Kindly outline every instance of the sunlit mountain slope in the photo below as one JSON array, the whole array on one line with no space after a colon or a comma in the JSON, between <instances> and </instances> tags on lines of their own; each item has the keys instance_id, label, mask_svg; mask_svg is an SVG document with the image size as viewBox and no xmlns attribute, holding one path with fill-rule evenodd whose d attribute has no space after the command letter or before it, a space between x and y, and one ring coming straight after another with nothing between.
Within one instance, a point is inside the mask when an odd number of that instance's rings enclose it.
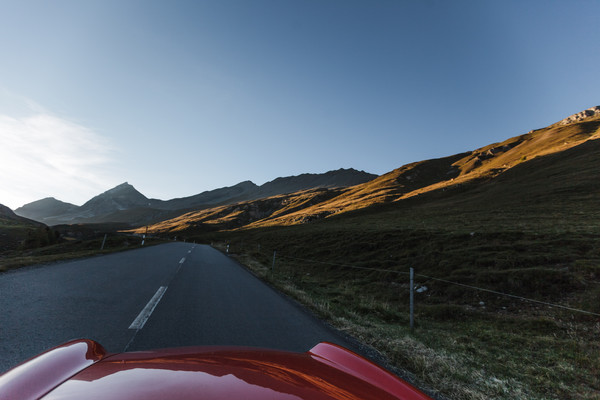
<instances>
[{"instance_id":1,"label":"sunlit mountain slope","mask_svg":"<svg viewBox=\"0 0 600 400\"><path fill-rule=\"evenodd\" d=\"M295 223L300 214L306 216L328 216L392 201L398 201L436 190L447 190L471 183L483 183L497 178L516 166L529 162L541 156L560 153L588 141L600 138L600 116L595 116L586 120L565 125L557 124L478 149L471 152L445 158L414 163L395 170L365 184L356 186L337 197L306 209L274 219L259 221L251 226L263 226Z\"/></svg>"},{"instance_id":2,"label":"sunlit mountain slope","mask_svg":"<svg viewBox=\"0 0 600 400\"><path fill-rule=\"evenodd\" d=\"M543 170L553 167L536 161L544 156L559 155L588 141L600 138L600 114L592 113L584 118L568 118L546 128L540 129L468 152L443 158L412 163L380 176L368 182L345 189L330 192L320 191L319 195L302 193L257 201L243 202L234 205L205 210L200 213L192 213L149 227L150 231L158 232L179 231L200 224L227 229L299 224L377 205L396 202L431 192L439 192L438 196L450 195L469 187L496 182L506 184L519 181L519 172L535 168L543 180ZM244 211L261 208L270 203L269 213L252 213ZM560 162L573 167L577 172L577 161L558 158ZM594 152L596 143L581 147L578 151ZM283 202L292 200L300 204L294 208L283 207ZM305 201L308 195L311 201ZM526 187L521 189L528 192Z\"/></svg>"}]
</instances>

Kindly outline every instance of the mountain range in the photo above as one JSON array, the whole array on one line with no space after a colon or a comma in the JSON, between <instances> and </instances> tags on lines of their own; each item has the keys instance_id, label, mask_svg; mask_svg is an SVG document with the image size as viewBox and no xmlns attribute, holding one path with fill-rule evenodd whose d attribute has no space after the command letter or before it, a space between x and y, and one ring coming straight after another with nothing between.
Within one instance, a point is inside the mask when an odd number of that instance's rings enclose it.
<instances>
[{"instance_id":1,"label":"mountain range","mask_svg":"<svg viewBox=\"0 0 600 400\"><path fill-rule=\"evenodd\" d=\"M475 201L478 207L486 208L493 204L517 204L526 200L533 204L565 202L580 192L594 193L598 190L596 160L600 150L600 124L600 107L594 107L546 127L471 151L442 158L422 161L408 164L366 182L345 188L312 190L219 206L191 212L149 226L147 231L162 234L185 231L192 233L226 229L250 228L300 224L386 204L398 204L419 199L423 207L431 197L448 202L450 198L462 204ZM519 204L523 209L531 204Z\"/></svg>"},{"instance_id":2,"label":"mountain range","mask_svg":"<svg viewBox=\"0 0 600 400\"><path fill-rule=\"evenodd\" d=\"M304 174L296 176L278 178L259 186L250 181L245 181L232 186L203 192L193 196L168 200L149 199L126 182L94 197L81 206L63 202L51 197L39 200L25 205L15 210L18 215L38 221L48 225L94 223L128 223L134 226L143 225L179 215L186 211L245 201L316 188L337 188L355 185L374 179L376 175L352 169L341 169L321 174Z\"/></svg>"},{"instance_id":3,"label":"mountain range","mask_svg":"<svg viewBox=\"0 0 600 400\"><path fill-rule=\"evenodd\" d=\"M125 219L140 227L131 229L125 224L97 224L49 227L16 215L10 209L0 206L0 272L12 262L35 263L40 256L62 250L80 258L74 249L84 248L86 256L97 253L105 233L123 229L140 235L146 232L159 236L210 244L228 253L275 287L316 308L350 334L381 345L391 359L428 371L431 363L420 363L421 351L412 360L410 354L424 346L421 342L398 346L398 332L408 332L409 319L406 300L412 287L416 288L417 328L420 338L435 338L436 349L427 348L427 357L439 351L455 360L473 360L473 343L479 348L473 369L477 371L493 366L502 375L494 374L515 388L513 397L560 398L595 396L593 365L597 358L597 326L600 292L600 107L594 107L550 125L475 150L436 159L415 162L356 184L336 178L341 172L277 179L260 187L248 182L184 198L165 201L148 199L126 182L94 198L80 207L48 198L28 205L26 210L47 221L58 216L80 221ZM499 354L504 361L509 353L518 355L509 365L534 365L525 382L510 367L502 371L492 364ZM570 373L554 387L538 383L551 370L537 363L541 356L551 366L564 365L558 374ZM115 234L112 239L127 246L140 246L142 240ZM433 375L432 384L449 376L446 370ZM414 286L408 283L408 269L416 271ZM498 393L496 386L486 388L488 397ZM140 221L157 221L145 227ZM474 374L465 372L465 382Z\"/></svg>"},{"instance_id":4,"label":"mountain range","mask_svg":"<svg viewBox=\"0 0 600 400\"><path fill-rule=\"evenodd\" d=\"M594 168L583 169L572 161L591 164L600 150L600 123L600 105L570 116L552 125L471 151L442 158L411 163L379 176L352 169L342 169L321 174L307 174L276 179L259 186L249 181L183 198L167 200L149 199L128 183L124 183L93 198L80 207L51 198L42 199L15 210L16 214L49 225L83 223L125 223L152 232L165 234L186 230L203 232L217 230L300 224L378 205L391 204L417 198L448 197L470 190L473 194L494 186L497 198L503 197L510 201L511 191L516 187L531 191L536 186L538 199L553 198L552 190L567 193L568 182L586 182L588 190L594 189ZM553 176L545 176L542 171L557 170L561 166ZM559 180L562 189L555 189ZM586 188L570 188L577 191Z\"/></svg>"}]
</instances>

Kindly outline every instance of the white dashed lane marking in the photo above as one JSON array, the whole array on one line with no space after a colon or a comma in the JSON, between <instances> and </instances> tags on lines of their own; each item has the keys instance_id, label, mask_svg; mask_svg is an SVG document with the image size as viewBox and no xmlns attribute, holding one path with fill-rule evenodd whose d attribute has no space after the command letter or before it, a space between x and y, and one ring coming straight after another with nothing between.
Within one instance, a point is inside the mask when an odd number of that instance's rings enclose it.
<instances>
[{"instance_id":1,"label":"white dashed lane marking","mask_svg":"<svg viewBox=\"0 0 600 400\"><path fill-rule=\"evenodd\" d=\"M148 319L156 307L166 291L168 287L164 286L161 286L154 295L144 308L128 328L138 330L142 329Z\"/></svg>"}]
</instances>

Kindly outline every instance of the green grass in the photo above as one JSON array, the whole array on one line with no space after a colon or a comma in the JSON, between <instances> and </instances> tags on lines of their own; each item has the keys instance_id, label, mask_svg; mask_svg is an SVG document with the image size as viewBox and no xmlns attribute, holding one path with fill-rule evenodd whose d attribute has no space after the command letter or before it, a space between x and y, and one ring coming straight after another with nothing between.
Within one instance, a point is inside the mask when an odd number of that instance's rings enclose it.
<instances>
[{"instance_id":1,"label":"green grass","mask_svg":"<svg viewBox=\"0 0 600 400\"><path fill-rule=\"evenodd\" d=\"M593 200L574 192L570 202L563 193L560 201L548 195L548 202L525 203L520 208L506 199L485 198L485 192L476 186L453 198L437 194L361 211L305 225L212 233L194 239L230 246L230 251L259 276L310 307L323 318L383 353L395 368L411 373L416 384L453 399L521 398L534 399L595 399L600 391L600 317L559 309L425 278L420 275L438 278L600 314L600 219ZM408 271L411 266L417 271L416 285L429 288L425 293L416 293L415 332L410 333L408 308L409 290ZM273 274L270 269L274 249L278 252Z\"/></svg>"},{"instance_id":2,"label":"green grass","mask_svg":"<svg viewBox=\"0 0 600 400\"><path fill-rule=\"evenodd\" d=\"M600 390L600 324L597 318L478 292L416 279L419 285L427 284L428 292L416 294L415 331L410 333L408 307L408 279L406 275L345 268L337 266L286 259L281 250L272 275L271 270L272 253L262 243L260 253L257 245L245 239L243 249L240 242L230 242L230 251L259 276L311 308L323 318L383 353L394 367L409 372L417 385L454 399L473 399L496 398L503 399L526 398L535 399L596 398ZM562 290L566 290L569 298L591 289L590 299L599 299L599 288L579 288L571 291L566 284L555 292L560 296L554 299L563 303ZM508 291L519 292L519 285L509 286L508 273L492 282L505 282ZM552 297L541 291L520 293L548 300ZM587 306L582 303L573 302L572 306ZM582 278L576 271L575 278ZM415 240L410 234L407 240Z\"/></svg>"},{"instance_id":3,"label":"green grass","mask_svg":"<svg viewBox=\"0 0 600 400\"><path fill-rule=\"evenodd\" d=\"M39 227L32 224L28 224L18 220L14 220L0 217L0 253L1 253L15 249L21 246L22 242L26 240L29 233L37 230Z\"/></svg>"},{"instance_id":4,"label":"green grass","mask_svg":"<svg viewBox=\"0 0 600 400\"><path fill-rule=\"evenodd\" d=\"M229 244L231 252L258 275L310 307L323 318L385 354L393 366L411 373L416 384L453 399L598 399L600 391L600 317L530 302L423 277L432 277L600 314L600 181L598 177L600 140L595 140L561 153L529 160L492 179L471 182L382 205L351 212L302 225L210 233L193 237L198 241ZM416 286L427 286L428 291L416 294L415 331L411 334L408 319L409 288L408 271L413 266L417 275ZM275 249L277 256L274 274L269 271Z\"/></svg>"},{"instance_id":5,"label":"green grass","mask_svg":"<svg viewBox=\"0 0 600 400\"><path fill-rule=\"evenodd\" d=\"M88 257L139 248L141 247L141 239L135 237L113 234L108 236L103 250L101 250L103 238L99 238L83 240L71 240L56 244L33 249L28 249L5 251L0 254L0 272L6 271L30 265L41 264L46 264L61 261ZM147 239L145 245L151 245L163 243L164 241L160 239Z\"/></svg>"}]
</instances>

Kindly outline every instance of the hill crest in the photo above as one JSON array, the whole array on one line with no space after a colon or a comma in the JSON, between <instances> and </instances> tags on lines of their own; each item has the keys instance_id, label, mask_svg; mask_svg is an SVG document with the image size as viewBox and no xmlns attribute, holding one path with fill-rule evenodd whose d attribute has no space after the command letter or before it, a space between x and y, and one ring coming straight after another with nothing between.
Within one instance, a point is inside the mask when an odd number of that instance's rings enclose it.
<instances>
[{"instance_id":1,"label":"hill crest","mask_svg":"<svg viewBox=\"0 0 600 400\"><path fill-rule=\"evenodd\" d=\"M80 210L84 212L92 214L93 216L100 215L104 213L133 208L139 206L143 206L148 204L148 198L135 189L133 186L126 182L125 182L94 197L81 206Z\"/></svg>"},{"instance_id":2,"label":"hill crest","mask_svg":"<svg viewBox=\"0 0 600 400\"><path fill-rule=\"evenodd\" d=\"M558 122L559 125L566 125L577 122L580 122L598 115L600 115L600 106L595 106L580 112L572 115Z\"/></svg>"},{"instance_id":3,"label":"hill crest","mask_svg":"<svg viewBox=\"0 0 600 400\"><path fill-rule=\"evenodd\" d=\"M17 215L44 223L45 223L48 218L73 212L75 212L79 207L73 204L60 201L51 196L43 199L32 202L16 209L15 212Z\"/></svg>"},{"instance_id":4,"label":"hill crest","mask_svg":"<svg viewBox=\"0 0 600 400\"><path fill-rule=\"evenodd\" d=\"M397 202L432 192L454 191L466 185L477 185L494 180L513 168L526 164L538 158L567 151L588 141L600 138L600 114L595 114L566 125L556 124L521 135L471 151L443 158L421 161L405 165L369 181L334 192L329 196L321 195L318 202L314 196L308 201L304 201L306 194L296 193L269 203L272 208L267 212L250 219L246 217L239 219L240 223L235 222L240 210L264 207L265 203L243 202L229 208L209 209L200 214L188 214L179 218L150 227L150 231L165 232L172 230L181 230L183 226L193 227L200 223L204 226L215 226L220 224L224 229L251 228L269 226L299 224L377 205ZM286 207L287 202L303 202L304 206L292 210ZM210 214L218 215L217 219L211 219Z\"/></svg>"}]
</instances>

